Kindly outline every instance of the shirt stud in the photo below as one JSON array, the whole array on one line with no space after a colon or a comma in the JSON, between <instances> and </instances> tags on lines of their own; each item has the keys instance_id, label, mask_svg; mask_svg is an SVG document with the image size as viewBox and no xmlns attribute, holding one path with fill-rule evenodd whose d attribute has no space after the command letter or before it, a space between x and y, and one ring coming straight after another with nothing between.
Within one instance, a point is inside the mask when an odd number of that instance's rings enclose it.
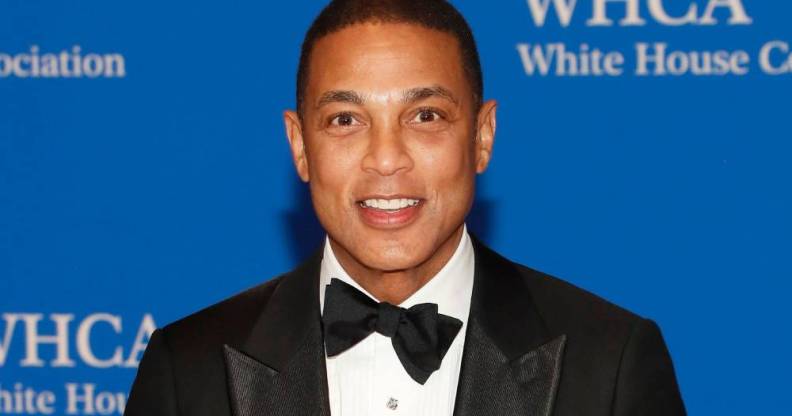
<instances>
[{"instance_id":1,"label":"shirt stud","mask_svg":"<svg viewBox=\"0 0 792 416\"><path fill-rule=\"evenodd\" d=\"M396 410L398 406L398 400L392 397L390 397L386 405L387 408L391 410Z\"/></svg>"}]
</instances>

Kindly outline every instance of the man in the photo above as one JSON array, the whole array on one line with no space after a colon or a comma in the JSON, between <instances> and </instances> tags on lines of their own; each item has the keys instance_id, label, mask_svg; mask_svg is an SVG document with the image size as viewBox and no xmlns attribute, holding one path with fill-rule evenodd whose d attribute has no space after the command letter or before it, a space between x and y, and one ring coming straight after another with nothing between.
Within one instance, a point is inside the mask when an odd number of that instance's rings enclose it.
<instances>
[{"instance_id":1,"label":"man","mask_svg":"<svg viewBox=\"0 0 792 416\"><path fill-rule=\"evenodd\" d=\"M309 184L315 211L328 236L323 249L295 270L153 333L125 410L127 415L569 415L680 415L685 414L668 352L656 325L562 281L508 261L467 234L464 221L474 198L475 176L488 168L496 126L496 102L482 100L482 77L475 44L466 22L451 5L441 0L336 0L324 9L306 35L299 67L296 111L287 111L283 119L299 178Z\"/></svg>"}]
</instances>

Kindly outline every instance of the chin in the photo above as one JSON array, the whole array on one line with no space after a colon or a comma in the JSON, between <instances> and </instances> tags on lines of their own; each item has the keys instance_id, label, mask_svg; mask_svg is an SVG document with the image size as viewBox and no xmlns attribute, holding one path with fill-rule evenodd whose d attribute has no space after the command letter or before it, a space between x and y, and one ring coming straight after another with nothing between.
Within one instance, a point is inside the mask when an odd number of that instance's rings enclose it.
<instances>
[{"instance_id":1,"label":"chin","mask_svg":"<svg viewBox=\"0 0 792 416\"><path fill-rule=\"evenodd\" d=\"M425 250L413 248L409 248L405 245L397 244L387 244L383 246L378 246L366 245L361 248L360 256L356 256L358 261L368 268L383 271L398 271L413 268L419 265L429 258L432 253L423 253Z\"/></svg>"}]
</instances>

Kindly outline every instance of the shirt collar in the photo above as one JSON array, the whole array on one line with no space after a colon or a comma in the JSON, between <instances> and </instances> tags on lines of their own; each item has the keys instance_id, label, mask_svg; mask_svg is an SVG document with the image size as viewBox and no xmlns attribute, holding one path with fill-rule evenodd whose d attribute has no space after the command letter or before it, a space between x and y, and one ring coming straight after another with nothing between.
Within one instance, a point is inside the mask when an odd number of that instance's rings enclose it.
<instances>
[{"instance_id":1,"label":"shirt collar","mask_svg":"<svg viewBox=\"0 0 792 416\"><path fill-rule=\"evenodd\" d=\"M458 245L453 255L437 274L416 292L398 306L406 308L422 303L436 303L438 307L438 312L458 319L463 322L467 321L472 294L474 271L474 250L465 225ZM330 282L332 278L337 278L353 286L371 298L377 300L348 275L338 261L329 242L329 237L326 237L323 259L321 263L319 297L321 311L323 309L325 288Z\"/></svg>"}]
</instances>

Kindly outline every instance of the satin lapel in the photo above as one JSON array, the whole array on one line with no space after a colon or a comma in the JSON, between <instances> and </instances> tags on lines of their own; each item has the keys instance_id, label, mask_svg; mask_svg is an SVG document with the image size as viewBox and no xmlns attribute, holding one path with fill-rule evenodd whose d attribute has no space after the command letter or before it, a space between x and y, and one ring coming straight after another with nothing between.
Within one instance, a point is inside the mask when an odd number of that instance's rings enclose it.
<instances>
[{"instance_id":1,"label":"satin lapel","mask_svg":"<svg viewBox=\"0 0 792 416\"><path fill-rule=\"evenodd\" d=\"M476 262L473 295L455 407L454 416L551 415L561 371L561 367L566 338L564 334L551 334L532 303L529 291L517 269L507 260L490 250L474 238L474 245Z\"/></svg>"},{"instance_id":2,"label":"satin lapel","mask_svg":"<svg viewBox=\"0 0 792 416\"><path fill-rule=\"evenodd\" d=\"M319 267L321 260L321 250L295 270L282 277L266 306L245 342L239 347L225 346L226 371L232 414L236 416L253 416L276 415L280 416L315 415L330 415L329 408L323 343L321 331L318 291Z\"/></svg>"}]
</instances>

